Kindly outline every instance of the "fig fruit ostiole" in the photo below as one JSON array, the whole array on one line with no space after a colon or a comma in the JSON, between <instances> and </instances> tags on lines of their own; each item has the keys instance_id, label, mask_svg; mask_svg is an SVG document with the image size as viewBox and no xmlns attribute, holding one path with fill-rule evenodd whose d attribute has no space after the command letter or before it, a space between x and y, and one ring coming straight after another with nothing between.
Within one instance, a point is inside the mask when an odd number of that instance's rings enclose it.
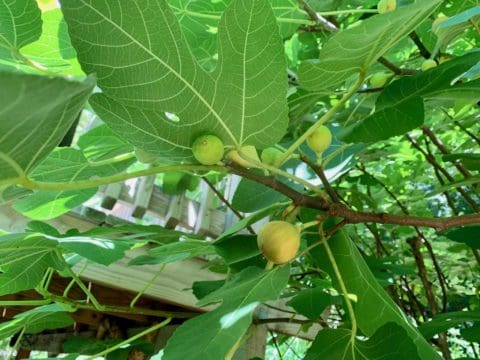
<instances>
[{"instance_id":1,"label":"fig fruit ostiole","mask_svg":"<svg viewBox=\"0 0 480 360\"><path fill-rule=\"evenodd\" d=\"M257 236L257 245L266 259L275 264L281 264L286 263L295 258L300 245L300 229L290 223L283 221L272 221L263 225Z\"/></svg>"},{"instance_id":2,"label":"fig fruit ostiole","mask_svg":"<svg viewBox=\"0 0 480 360\"><path fill-rule=\"evenodd\" d=\"M224 152L224 145L221 139L214 135L203 135L197 138L196 138L192 145L192 151L195 158L200 164L207 165L214 165L218 163L223 158Z\"/></svg>"}]
</instances>

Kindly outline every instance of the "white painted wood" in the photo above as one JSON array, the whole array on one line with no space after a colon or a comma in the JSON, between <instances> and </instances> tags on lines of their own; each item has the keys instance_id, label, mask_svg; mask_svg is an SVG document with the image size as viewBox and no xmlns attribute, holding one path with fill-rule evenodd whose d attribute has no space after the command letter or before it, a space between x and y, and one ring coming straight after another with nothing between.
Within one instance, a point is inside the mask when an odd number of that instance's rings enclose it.
<instances>
[{"instance_id":1,"label":"white painted wood","mask_svg":"<svg viewBox=\"0 0 480 360\"><path fill-rule=\"evenodd\" d=\"M199 311L206 311L196 305L197 300L190 289L194 281L218 280L223 278L223 276L212 272L206 268L207 261L197 258L167 264L154 282L145 290L144 294L150 297L187 308ZM90 281L106 286L136 292L140 292L156 273L160 270L161 266L157 265L128 266L128 262L135 257L146 254L148 248L146 247L128 251L123 259L108 266L104 266L99 264L90 263L87 267L81 274L81 278ZM81 261L73 269L78 272L82 269L85 263Z\"/></svg>"}]
</instances>

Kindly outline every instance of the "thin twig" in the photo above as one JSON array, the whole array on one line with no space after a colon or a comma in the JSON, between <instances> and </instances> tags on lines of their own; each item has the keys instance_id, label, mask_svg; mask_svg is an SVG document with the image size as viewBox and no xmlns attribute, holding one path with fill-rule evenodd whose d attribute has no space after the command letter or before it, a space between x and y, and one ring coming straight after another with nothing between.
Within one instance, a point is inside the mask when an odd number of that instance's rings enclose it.
<instances>
[{"instance_id":1,"label":"thin twig","mask_svg":"<svg viewBox=\"0 0 480 360\"><path fill-rule=\"evenodd\" d=\"M379 57L377 61L393 72L396 75L415 75L419 73L419 71L418 70L410 69L404 69L400 68L391 62L389 61L384 57Z\"/></svg>"},{"instance_id":2,"label":"thin twig","mask_svg":"<svg viewBox=\"0 0 480 360\"><path fill-rule=\"evenodd\" d=\"M431 54L425 46L421 40L418 35L415 31L414 31L410 33L409 36L413 41L419 50L420 53L422 57L423 57L426 59L430 59L431 55Z\"/></svg>"},{"instance_id":3,"label":"thin twig","mask_svg":"<svg viewBox=\"0 0 480 360\"><path fill-rule=\"evenodd\" d=\"M213 183L206 178L207 177L202 177L202 179L210 188L220 200L221 201L240 219L243 219L244 217L240 212L235 209L229 201L225 198L221 192L217 190ZM247 226L246 228L251 234L255 234L254 230L251 226Z\"/></svg>"}]
</instances>

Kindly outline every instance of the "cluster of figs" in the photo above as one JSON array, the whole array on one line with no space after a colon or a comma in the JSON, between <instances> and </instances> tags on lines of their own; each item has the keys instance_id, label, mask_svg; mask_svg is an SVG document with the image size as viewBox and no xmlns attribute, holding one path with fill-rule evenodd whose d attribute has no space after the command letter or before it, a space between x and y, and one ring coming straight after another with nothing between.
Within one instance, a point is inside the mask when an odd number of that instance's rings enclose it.
<instances>
[{"instance_id":1,"label":"cluster of figs","mask_svg":"<svg viewBox=\"0 0 480 360\"><path fill-rule=\"evenodd\" d=\"M247 145L225 151L224 143L218 136L211 134L208 134L197 137L192 144L192 150L194 158L201 164L206 165L212 165L219 164L224 159L230 162L233 162L245 168L262 167L262 164L276 167L280 166L284 153L280 150L274 147L265 148L262 152L260 158L255 147ZM286 221L275 220L264 224L259 231L257 237L257 243L260 250L267 260L274 264L284 264L294 259L300 246L301 231L301 227ZM317 128L307 137L306 142L311 149L318 154L322 153L331 145L332 139L332 135L328 127L322 125Z\"/></svg>"}]
</instances>

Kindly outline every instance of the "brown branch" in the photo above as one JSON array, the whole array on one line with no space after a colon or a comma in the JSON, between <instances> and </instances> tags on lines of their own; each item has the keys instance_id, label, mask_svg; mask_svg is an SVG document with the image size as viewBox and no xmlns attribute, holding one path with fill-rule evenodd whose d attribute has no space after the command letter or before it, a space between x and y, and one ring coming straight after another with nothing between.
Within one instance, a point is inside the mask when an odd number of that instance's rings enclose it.
<instances>
[{"instance_id":1,"label":"brown branch","mask_svg":"<svg viewBox=\"0 0 480 360\"><path fill-rule=\"evenodd\" d=\"M334 190L326 177L324 172L322 166L316 164L312 161L307 157L307 156L303 155L299 158L310 167L319 177L327 193L330 197L333 202L337 203L341 202L337 195L336 191Z\"/></svg>"},{"instance_id":2,"label":"brown branch","mask_svg":"<svg viewBox=\"0 0 480 360\"><path fill-rule=\"evenodd\" d=\"M202 179L210 188L221 201L240 219L242 219L245 217L238 211L237 211L223 195L220 191L217 190L213 183L209 181L207 177L202 177ZM254 230L251 226L247 226L246 229L252 234L256 234Z\"/></svg>"},{"instance_id":3,"label":"brown branch","mask_svg":"<svg viewBox=\"0 0 480 360\"><path fill-rule=\"evenodd\" d=\"M430 128L425 125L421 127L423 132L432 142L439 149L441 153L446 155L451 153L448 150L441 141L441 140L437 138L437 137ZM461 161L458 160L454 162L455 167L460 171L465 178L467 178L471 176L471 174L464 166L461 162Z\"/></svg>"},{"instance_id":4,"label":"brown branch","mask_svg":"<svg viewBox=\"0 0 480 360\"><path fill-rule=\"evenodd\" d=\"M410 246L412 250L416 264L417 264L418 274L423 284L426 296L432 315L434 316L438 314L438 307L433 290L432 285L428 278L427 272L423 256L420 251L420 239L417 237L413 237L406 240ZM445 333L439 334L438 345L445 359L451 359L451 355L446 340Z\"/></svg>"},{"instance_id":5,"label":"brown branch","mask_svg":"<svg viewBox=\"0 0 480 360\"><path fill-rule=\"evenodd\" d=\"M459 122L460 121L455 120L454 123L456 125L464 132L469 136L479 145L480 145L480 138L475 135L475 134L470 131Z\"/></svg>"},{"instance_id":6,"label":"brown branch","mask_svg":"<svg viewBox=\"0 0 480 360\"><path fill-rule=\"evenodd\" d=\"M450 183L454 182L455 180L446 170L437 163L433 155L425 151L417 142L417 141L407 134L406 136L407 140L411 143L413 147L422 153L426 160L446 178ZM480 211L480 208L469 194L464 190L460 187L458 187L457 190L476 212Z\"/></svg>"},{"instance_id":7,"label":"brown branch","mask_svg":"<svg viewBox=\"0 0 480 360\"><path fill-rule=\"evenodd\" d=\"M430 59L431 55L431 54L427 48L425 46L421 40L418 35L415 31L414 31L410 33L409 36L413 41L419 50L420 53L422 57L423 57L426 59Z\"/></svg>"},{"instance_id":8,"label":"brown branch","mask_svg":"<svg viewBox=\"0 0 480 360\"><path fill-rule=\"evenodd\" d=\"M419 228L415 226L414 228L416 232L420 239L422 239L423 243L426 247L433 262L434 266L439 282L441 286L442 294L442 303L443 311L445 311L447 306L447 283L446 278L442 271L437 259L434 253L432 246L423 233ZM366 168L362 164L356 167L361 170L364 174L370 176L376 180L379 185L383 188L396 203L400 208L405 215L410 215L408 209L397 197L383 182L376 178L371 174L367 172Z\"/></svg>"},{"instance_id":9,"label":"brown branch","mask_svg":"<svg viewBox=\"0 0 480 360\"><path fill-rule=\"evenodd\" d=\"M419 73L419 71L418 70L410 69L404 69L400 68L386 59L385 57L379 57L377 61L393 72L396 75L415 75Z\"/></svg>"},{"instance_id":10,"label":"brown branch","mask_svg":"<svg viewBox=\"0 0 480 360\"><path fill-rule=\"evenodd\" d=\"M421 217L380 213L370 213L348 209L344 204L333 203L307 195L300 193L281 182L272 176L265 176L248 170L232 163L228 168L233 173L269 187L289 197L293 202L297 206L321 210L326 212L326 215L342 217L349 224L363 223L367 222L407 226L430 227L442 231L451 227L474 224L480 223L480 214L471 214L453 217L435 218Z\"/></svg>"}]
</instances>

